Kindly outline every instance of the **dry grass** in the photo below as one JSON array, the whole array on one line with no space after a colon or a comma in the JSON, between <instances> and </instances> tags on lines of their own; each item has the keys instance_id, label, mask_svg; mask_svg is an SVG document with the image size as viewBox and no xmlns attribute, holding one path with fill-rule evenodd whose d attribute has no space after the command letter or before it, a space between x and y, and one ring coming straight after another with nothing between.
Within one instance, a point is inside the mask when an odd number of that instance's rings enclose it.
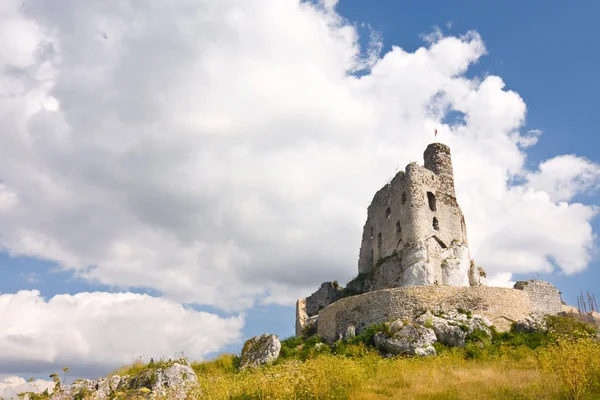
<instances>
[{"instance_id":1,"label":"dry grass","mask_svg":"<svg viewBox=\"0 0 600 400\"><path fill-rule=\"evenodd\" d=\"M533 350L524 346L513 347L509 346L483 350L476 359L469 359L469 349L452 349L436 357L420 358L383 358L374 351L363 348L349 350L350 356L322 354L306 361L292 360L253 371L233 372L232 363L233 358L225 356L206 365L195 364L203 390L202 399L350 399L355 400L400 399L458 400L463 399L600 399L600 345L588 339L563 341Z\"/></svg>"}]
</instances>

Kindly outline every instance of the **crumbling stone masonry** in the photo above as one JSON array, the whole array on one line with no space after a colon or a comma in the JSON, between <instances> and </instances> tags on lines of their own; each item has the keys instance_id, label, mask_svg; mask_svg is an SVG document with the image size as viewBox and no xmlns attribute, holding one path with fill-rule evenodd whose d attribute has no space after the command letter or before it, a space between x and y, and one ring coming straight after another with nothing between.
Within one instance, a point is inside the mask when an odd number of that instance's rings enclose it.
<instances>
[{"instance_id":1,"label":"crumbling stone masonry","mask_svg":"<svg viewBox=\"0 0 600 400\"><path fill-rule=\"evenodd\" d=\"M335 340L349 331L358 333L368 325L401 318L411 319L425 311L438 311L449 312L461 308L486 317L501 331L509 329L512 323L535 314L557 314L565 310L558 290L549 283L535 280L517 282L513 289L489 287L485 286L486 272L470 259L465 220L456 199L450 150L445 144L432 143L424 151L424 167L413 162L376 193L367 211L367 218L363 231L358 263L358 275L343 289L327 281L313 295L297 301L296 316L296 334L301 335L304 328L315 329L319 335L329 340Z\"/></svg>"},{"instance_id":2,"label":"crumbling stone masonry","mask_svg":"<svg viewBox=\"0 0 600 400\"><path fill-rule=\"evenodd\" d=\"M530 299L533 308L531 312L539 314L548 314L553 315L557 314L563 310L563 306L560 295L560 292L550 283L538 280L531 280L527 281L518 281L514 286L514 288L526 292Z\"/></svg>"},{"instance_id":3,"label":"crumbling stone masonry","mask_svg":"<svg viewBox=\"0 0 600 400\"><path fill-rule=\"evenodd\" d=\"M360 334L368 325L399 319L413 319L425 311L440 312L449 312L463 309L488 318L499 331L508 331L513 322L519 321L540 310L543 305L539 303L541 297L532 296L525 290L484 286L472 287L444 286L413 286L397 288L384 289L342 299L326 307L319 312L317 334L330 342L336 340L353 325L356 334ZM547 298L553 304L560 303L560 296L555 288L554 298Z\"/></svg>"},{"instance_id":4,"label":"crumbling stone masonry","mask_svg":"<svg viewBox=\"0 0 600 400\"><path fill-rule=\"evenodd\" d=\"M311 317L317 315L322 308L342 298L342 288L335 282L324 282L318 290L310 296L306 298L306 311L308 316Z\"/></svg>"},{"instance_id":5,"label":"crumbling stone masonry","mask_svg":"<svg viewBox=\"0 0 600 400\"><path fill-rule=\"evenodd\" d=\"M485 283L485 271L471 263L465 220L456 199L450 150L448 146L440 143L433 143L428 146L424 153L424 167L412 162L394 177L391 182L378 191L367 211L367 219L364 226L358 264L359 276L347 284L348 290L359 293L394 287L428 285L477 286Z\"/></svg>"}]
</instances>

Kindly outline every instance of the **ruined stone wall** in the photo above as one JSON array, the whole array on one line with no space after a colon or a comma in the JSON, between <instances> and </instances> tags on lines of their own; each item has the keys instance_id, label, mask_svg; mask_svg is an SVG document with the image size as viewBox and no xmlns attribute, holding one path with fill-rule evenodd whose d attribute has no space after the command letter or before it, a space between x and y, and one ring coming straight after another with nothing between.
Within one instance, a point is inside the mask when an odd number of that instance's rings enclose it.
<instances>
[{"instance_id":1,"label":"ruined stone wall","mask_svg":"<svg viewBox=\"0 0 600 400\"><path fill-rule=\"evenodd\" d=\"M538 303L532 303L532 299L526 291L504 288L482 286L474 287L444 286L413 286L380 290L342 299L326 307L319 312L318 334L328 340L334 340L352 324L359 334L366 326L395 319L409 319L427 310L436 311L448 311L462 308L487 317L496 327L500 331L506 331L510 329L511 324L526 317L540 307Z\"/></svg>"},{"instance_id":2,"label":"ruined stone wall","mask_svg":"<svg viewBox=\"0 0 600 400\"><path fill-rule=\"evenodd\" d=\"M318 314L320 310L338 300L342 297L342 289L335 282L324 282L316 292L306 298L305 300L306 314L310 317Z\"/></svg>"},{"instance_id":3,"label":"ruined stone wall","mask_svg":"<svg viewBox=\"0 0 600 400\"><path fill-rule=\"evenodd\" d=\"M376 193L367 211L367 219L363 229L358 269L360 274L368 276L371 281L368 290L411 285L469 285L469 272L470 258L464 217L455 199L449 147L438 143L428 146L424 156L426 167L413 163L407 165L404 172L400 172L386 185ZM361 276L359 284L363 286L365 276ZM356 282L350 282L350 287L357 287Z\"/></svg>"},{"instance_id":4,"label":"ruined stone wall","mask_svg":"<svg viewBox=\"0 0 600 400\"><path fill-rule=\"evenodd\" d=\"M560 292L550 283L538 280L531 280L527 281L520 281L515 284L514 288L525 292L530 298L533 305L533 312L543 314L556 314L562 311L563 307L561 299Z\"/></svg>"}]
</instances>

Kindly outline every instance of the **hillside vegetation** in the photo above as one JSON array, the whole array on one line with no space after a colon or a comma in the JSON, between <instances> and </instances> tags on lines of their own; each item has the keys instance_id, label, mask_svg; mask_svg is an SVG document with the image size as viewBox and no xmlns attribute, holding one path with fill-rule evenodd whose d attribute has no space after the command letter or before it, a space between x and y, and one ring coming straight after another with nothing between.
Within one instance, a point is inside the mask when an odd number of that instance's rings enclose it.
<instances>
[{"instance_id":1,"label":"hillside vegetation","mask_svg":"<svg viewBox=\"0 0 600 400\"><path fill-rule=\"evenodd\" d=\"M348 342L339 341L331 347L320 343L318 338L290 338L283 341L280 358L276 365L252 371L236 372L237 356L224 355L213 361L191 364L199 376L205 399L475 399L600 399L600 344L597 337L597 328L568 317L549 317L550 333L495 333L492 340L474 336L464 348L446 348L437 344L438 357L383 357L371 346L374 333L383 327L374 327Z\"/></svg>"},{"instance_id":2,"label":"hillside vegetation","mask_svg":"<svg viewBox=\"0 0 600 400\"><path fill-rule=\"evenodd\" d=\"M330 347L315 336L307 338L290 338L283 340L279 359L273 366L238 371L239 357L231 354L225 354L212 361L190 363L198 376L201 392L189 393L190 398L213 399L365 399L566 399L600 399L600 345L596 326L586 324L570 317L548 317L549 332L523 333L494 333L492 340L485 336L472 335L464 348L447 348L436 343L437 357L384 357L373 348L373 335L386 327L382 325L370 327L366 332L348 341L339 341ZM152 366L137 363L117 371L122 375L139 375ZM118 393L115 398L148 398L147 391L132 393Z\"/></svg>"}]
</instances>

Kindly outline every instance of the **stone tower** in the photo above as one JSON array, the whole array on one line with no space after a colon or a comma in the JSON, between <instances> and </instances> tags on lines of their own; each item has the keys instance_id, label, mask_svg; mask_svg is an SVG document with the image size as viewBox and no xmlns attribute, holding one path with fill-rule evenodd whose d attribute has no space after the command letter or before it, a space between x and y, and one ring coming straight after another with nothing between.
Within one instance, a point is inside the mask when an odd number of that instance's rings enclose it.
<instances>
[{"instance_id":1,"label":"stone tower","mask_svg":"<svg viewBox=\"0 0 600 400\"><path fill-rule=\"evenodd\" d=\"M404 286L434 285L473 286L484 284L485 271L471 263L464 217L456 199L450 148L442 143L431 143L424 152L424 166L413 163L406 166L405 171L399 173L387 184L376 193L367 211L367 219L364 226L358 264L359 276L346 285L350 290L361 293L386 288Z\"/></svg>"}]
</instances>

